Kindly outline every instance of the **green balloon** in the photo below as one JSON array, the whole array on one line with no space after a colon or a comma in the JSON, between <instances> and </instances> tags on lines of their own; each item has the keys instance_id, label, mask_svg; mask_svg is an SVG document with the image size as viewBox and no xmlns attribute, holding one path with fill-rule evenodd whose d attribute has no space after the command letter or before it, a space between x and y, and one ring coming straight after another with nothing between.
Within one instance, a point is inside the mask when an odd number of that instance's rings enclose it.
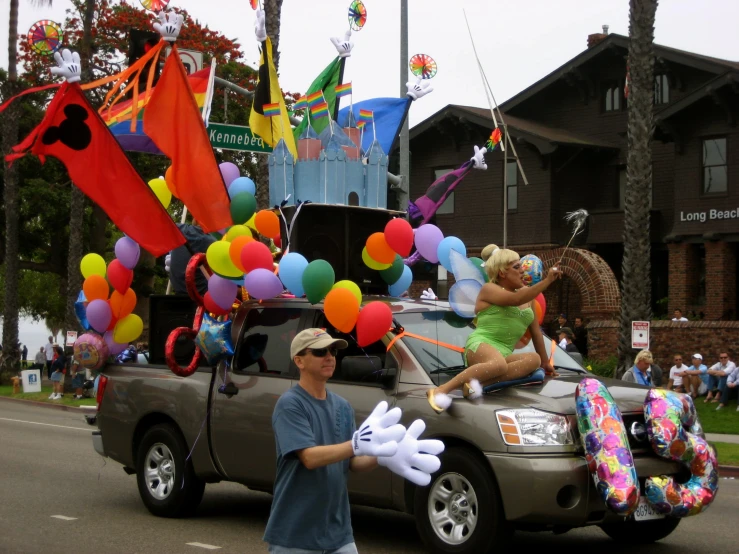
<instances>
[{"instance_id":1,"label":"green balloon","mask_svg":"<svg viewBox=\"0 0 739 554\"><path fill-rule=\"evenodd\" d=\"M380 274L383 280L389 285L391 285L398 281L403 273L404 265L403 259L397 254L396 257L392 264L390 268L380 271Z\"/></svg>"},{"instance_id":2,"label":"green balloon","mask_svg":"<svg viewBox=\"0 0 739 554\"><path fill-rule=\"evenodd\" d=\"M248 192L242 192L237 194L231 199L230 208L233 224L244 224L253 216L256 211L257 206L255 197Z\"/></svg>"},{"instance_id":3,"label":"green balloon","mask_svg":"<svg viewBox=\"0 0 739 554\"><path fill-rule=\"evenodd\" d=\"M335 274L331 265L326 260L318 259L309 263L303 273L302 279L302 283L307 299L313 304L321 302L332 288L335 281Z\"/></svg>"},{"instance_id":4,"label":"green balloon","mask_svg":"<svg viewBox=\"0 0 739 554\"><path fill-rule=\"evenodd\" d=\"M482 276L485 282L489 282L489 279L484 268L483 266L482 268L483 263L484 263L482 259L477 257L470 257L469 259L481 273Z\"/></svg>"}]
</instances>

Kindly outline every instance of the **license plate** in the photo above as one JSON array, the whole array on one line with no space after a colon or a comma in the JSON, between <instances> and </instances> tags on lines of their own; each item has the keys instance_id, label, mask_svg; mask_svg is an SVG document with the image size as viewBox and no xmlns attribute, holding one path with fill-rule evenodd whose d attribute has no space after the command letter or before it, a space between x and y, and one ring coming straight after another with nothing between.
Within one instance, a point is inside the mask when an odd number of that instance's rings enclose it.
<instances>
[{"instance_id":1,"label":"license plate","mask_svg":"<svg viewBox=\"0 0 739 554\"><path fill-rule=\"evenodd\" d=\"M640 497L638 507L634 513L634 517L635 521L644 521L656 519L661 519L665 517L664 515L656 512L650 505L645 497Z\"/></svg>"}]
</instances>

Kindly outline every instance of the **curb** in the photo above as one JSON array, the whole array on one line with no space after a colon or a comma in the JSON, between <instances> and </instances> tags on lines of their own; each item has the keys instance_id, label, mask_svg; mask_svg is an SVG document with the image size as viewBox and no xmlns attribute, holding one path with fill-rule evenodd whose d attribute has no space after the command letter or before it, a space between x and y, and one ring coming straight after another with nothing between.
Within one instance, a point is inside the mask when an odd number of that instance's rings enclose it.
<instances>
[{"instance_id":1,"label":"curb","mask_svg":"<svg viewBox=\"0 0 739 554\"><path fill-rule=\"evenodd\" d=\"M739 467L735 466L719 466L719 476L723 478L739 478Z\"/></svg>"},{"instance_id":2,"label":"curb","mask_svg":"<svg viewBox=\"0 0 739 554\"><path fill-rule=\"evenodd\" d=\"M0 396L0 401L4 401L16 403L22 403L35 406L64 411L70 411L82 413L88 413L92 414L96 409L95 405L88 408L54 404L29 400L19 399L2 396Z\"/></svg>"}]
</instances>

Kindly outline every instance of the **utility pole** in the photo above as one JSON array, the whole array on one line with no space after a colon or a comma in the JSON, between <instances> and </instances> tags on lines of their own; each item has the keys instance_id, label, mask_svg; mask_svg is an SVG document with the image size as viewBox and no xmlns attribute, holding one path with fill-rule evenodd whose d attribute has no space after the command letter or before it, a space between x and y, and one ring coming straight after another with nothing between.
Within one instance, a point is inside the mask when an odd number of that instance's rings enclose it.
<instances>
[{"instance_id":1,"label":"utility pole","mask_svg":"<svg viewBox=\"0 0 739 554\"><path fill-rule=\"evenodd\" d=\"M398 187L393 187L398 198L400 211L407 211L409 202L410 182L409 128L409 118L406 116L399 138L400 159L399 172L401 181ZM409 58L408 49L408 0L401 0L400 47L400 96L404 98L407 92L406 83L408 80L408 62Z\"/></svg>"}]
</instances>

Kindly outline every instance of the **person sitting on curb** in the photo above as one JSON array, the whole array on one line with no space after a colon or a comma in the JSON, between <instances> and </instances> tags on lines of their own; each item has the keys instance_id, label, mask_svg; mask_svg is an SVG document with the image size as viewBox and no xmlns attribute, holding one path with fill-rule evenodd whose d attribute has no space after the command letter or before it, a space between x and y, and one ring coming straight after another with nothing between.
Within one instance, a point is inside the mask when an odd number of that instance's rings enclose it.
<instances>
[{"instance_id":1,"label":"person sitting on curb","mask_svg":"<svg viewBox=\"0 0 739 554\"><path fill-rule=\"evenodd\" d=\"M688 366L684 365L681 354L675 354L673 360L675 365L670 368L669 375L669 379L667 387L668 390L674 390L675 392L686 393L686 388L684 385L684 380L685 372L689 370ZM687 376L685 380L687 382Z\"/></svg>"},{"instance_id":2,"label":"person sitting on curb","mask_svg":"<svg viewBox=\"0 0 739 554\"><path fill-rule=\"evenodd\" d=\"M726 378L726 383L722 389L721 387L720 403L716 409L720 410L725 407L731 397L739 391L739 367L735 366L733 371L728 374ZM739 400L737 410L739 413Z\"/></svg>"},{"instance_id":3,"label":"person sitting on curb","mask_svg":"<svg viewBox=\"0 0 739 554\"><path fill-rule=\"evenodd\" d=\"M736 366L733 361L730 361L728 352L719 352L719 362L710 367L707 372L709 377L708 393L704 402L712 401L714 403L718 403L721 390L725 388L729 375L736 370Z\"/></svg>"},{"instance_id":4,"label":"person sitting on curb","mask_svg":"<svg viewBox=\"0 0 739 554\"><path fill-rule=\"evenodd\" d=\"M654 363L652 353L648 350L642 350L637 355L635 359L634 366L623 375L622 380L629 382L633 382L642 385L652 387L660 387L662 384L662 371L660 367Z\"/></svg>"},{"instance_id":5,"label":"person sitting on curb","mask_svg":"<svg viewBox=\"0 0 739 554\"><path fill-rule=\"evenodd\" d=\"M579 353L578 349L573 342L574 334L572 330L568 327L564 327L559 330L558 335L559 341L559 346L562 347L563 342L565 346L563 348L569 353Z\"/></svg>"},{"instance_id":6,"label":"person sitting on curb","mask_svg":"<svg viewBox=\"0 0 739 554\"><path fill-rule=\"evenodd\" d=\"M692 357L692 364L688 370L683 372L684 382L687 378L687 390L690 394L692 398L697 398L701 393L701 388L704 383L708 389L709 376L707 373L708 367L702 363L704 359L700 353L695 353Z\"/></svg>"}]
</instances>

